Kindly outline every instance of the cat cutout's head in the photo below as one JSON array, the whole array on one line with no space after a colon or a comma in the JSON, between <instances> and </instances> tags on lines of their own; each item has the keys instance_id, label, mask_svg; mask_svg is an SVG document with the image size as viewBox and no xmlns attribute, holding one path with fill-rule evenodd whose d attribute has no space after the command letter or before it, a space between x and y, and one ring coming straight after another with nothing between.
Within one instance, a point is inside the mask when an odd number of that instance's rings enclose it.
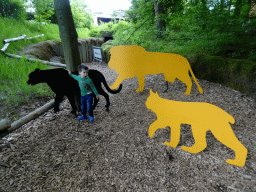
<instances>
[{"instance_id":1,"label":"cat cutout's head","mask_svg":"<svg viewBox=\"0 0 256 192\"><path fill-rule=\"evenodd\" d=\"M146 103L145 104L147 108L152 110L153 109L154 109L157 104L157 102L159 99L160 98L157 92L155 94L150 88L150 95L147 99Z\"/></svg>"}]
</instances>

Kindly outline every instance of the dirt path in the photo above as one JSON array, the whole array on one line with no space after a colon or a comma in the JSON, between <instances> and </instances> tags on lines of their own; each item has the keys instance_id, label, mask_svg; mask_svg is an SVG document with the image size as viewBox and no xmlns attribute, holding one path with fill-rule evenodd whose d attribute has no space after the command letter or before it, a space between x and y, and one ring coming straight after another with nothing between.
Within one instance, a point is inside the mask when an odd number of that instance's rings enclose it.
<instances>
[{"instance_id":1,"label":"dirt path","mask_svg":"<svg viewBox=\"0 0 256 192\"><path fill-rule=\"evenodd\" d=\"M94 111L96 121L92 124L85 122L79 122L70 114L71 108L67 100L63 101L61 111L55 115L52 110L25 125L20 129L0 140L0 161L7 163L10 167L0 166L0 191L142 191L256 191L256 157L255 153L256 139L256 125L255 102L249 97L229 88L202 80L197 80L204 91L203 96L199 93L194 82L191 95L187 96L183 94L186 88L184 84L177 80L173 84L169 84L169 89L166 93L162 93L165 88L164 75L147 75L145 82L145 90L141 93L134 92L138 85L136 78L123 81L123 90L117 95L110 95L111 105L109 114L105 110L105 99L100 96L99 106ZM216 140L210 132L206 133L208 147L202 152L197 154L191 154L181 150L181 145L192 146L194 141L189 125L182 125L180 142L177 148L166 147L162 142L170 140L170 131L168 127L157 131L152 139L148 135L147 131L150 124L156 120L156 115L146 108L145 103L149 93L149 89L156 91L164 98L182 101L208 102L220 107L232 115L236 121L232 127L236 135L249 152L246 164L243 168L230 165L226 163L226 159L234 158L234 152ZM113 84L118 75L106 66L100 66L88 64L89 68L98 69L104 74L109 84Z\"/></svg>"}]
</instances>

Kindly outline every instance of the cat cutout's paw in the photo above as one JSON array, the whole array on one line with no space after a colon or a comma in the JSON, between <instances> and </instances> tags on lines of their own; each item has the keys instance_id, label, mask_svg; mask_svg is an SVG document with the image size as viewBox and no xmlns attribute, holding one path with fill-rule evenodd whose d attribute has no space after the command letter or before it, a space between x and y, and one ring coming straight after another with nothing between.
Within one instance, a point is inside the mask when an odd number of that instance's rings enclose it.
<instances>
[{"instance_id":1,"label":"cat cutout's paw","mask_svg":"<svg viewBox=\"0 0 256 192\"><path fill-rule=\"evenodd\" d=\"M135 90L137 91L135 92L142 92L144 90L139 88Z\"/></svg>"},{"instance_id":2,"label":"cat cutout's paw","mask_svg":"<svg viewBox=\"0 0 256 192\"><path fill-rule=\"evenodd\" d=\"M189 147L183 146L181 146L181 149L184 151L189 152Z\"/></svg>"},{"instance_id":3,"label":"cat cutout's paw","mask_svg":"<svg viewBox=\"0 0 256 192\"><path fill-rule=\"evenodd\" d=\"M175 148L178 146L170 142L164 142L165 145L170 147Z\"/></svg>"},{"instance_id":4,"label":"cat cutout's paw","mask_svg":"<svg viewBox=\"0 0 256 192\"><path fill-rule=\"evenodd\" d=\"M186 151L190 153L198 153L205 149L207 147L205 146L201 145L196 147L195 146L189 147L185 146L181 146L181 149L184 151Z\"/></svg>"},{"instance_id":5,"label":"cat cutout's paw","mask_svg":"<svg viewBox=\"0 0 256 192\"><path fill-rule=\"evenodd\" d=\"M170 146L171 148L170 143L171 142L165 142L163 143L167 146Z\"/></svg>"},{"instance_id":6,"label":"cat cutout's paw","mask_svg":"<svg viewBox=\"0 0 256 192\"><path fill-rule=\"evenodd\" d=\"M245 165L245 161L241 161L237 160L227 159L226 162L232 165L243 167Z\"/></svg>"}]
</instances>

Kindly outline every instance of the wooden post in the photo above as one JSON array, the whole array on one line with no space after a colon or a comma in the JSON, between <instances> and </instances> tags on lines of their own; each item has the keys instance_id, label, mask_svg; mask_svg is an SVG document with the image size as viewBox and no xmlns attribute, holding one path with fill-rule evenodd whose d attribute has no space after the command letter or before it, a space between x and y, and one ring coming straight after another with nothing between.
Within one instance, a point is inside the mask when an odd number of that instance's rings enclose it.
<instances>
[{"instance_id":1,"label":"wooden post","mask_svg":"<svg viewBox=\"0 0 256 192\"><path fill-rule=\"evenodd\" d=\"M74 23L70 6L69 0L54 0L54 1L57 17L59 28L60 35L62 42L64 53L65 62L67 66L67 68L71 70L72 72L78 70L78 67L81 63L80 56L78 48L78 37L77 32L76 32Z\"/></svg>"}]
</instances>

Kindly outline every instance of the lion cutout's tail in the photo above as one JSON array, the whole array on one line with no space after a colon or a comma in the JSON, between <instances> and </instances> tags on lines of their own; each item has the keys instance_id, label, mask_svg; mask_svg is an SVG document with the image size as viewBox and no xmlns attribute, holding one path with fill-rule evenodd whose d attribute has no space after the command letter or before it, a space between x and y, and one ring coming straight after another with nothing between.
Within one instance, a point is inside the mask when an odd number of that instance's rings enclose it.
<instances>
[{"instance_id":1,"label":"lion cutout's tail","mask_svg":"<svg viewBox=\"0 0 256 192\"><path fill-rule=\"evenodd\" d=\"M189 68L189 70L197 86L200 93L203 94L203 90L198 83L196 78L189 63L188 62Z\"/></svg>"}]
</instances>

